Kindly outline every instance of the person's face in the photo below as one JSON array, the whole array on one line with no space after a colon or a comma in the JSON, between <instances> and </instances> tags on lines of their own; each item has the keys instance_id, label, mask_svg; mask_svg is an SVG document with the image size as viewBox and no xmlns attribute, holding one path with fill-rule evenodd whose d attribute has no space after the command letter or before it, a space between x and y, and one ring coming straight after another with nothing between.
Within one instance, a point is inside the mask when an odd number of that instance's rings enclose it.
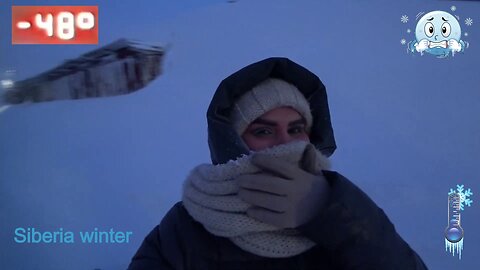
<instances>
[{"instance_id":1,"label":"person's face","mask_svg":"<svg viewBox=\"0 0 480 270\"><path fill-rule=\"evenodd\" d=\"M280 107L269 111L259 117L250 124L242 135L242 138L247 145L251 150L256 151L282 144L288 143L294 140L300 140L309 141L309 135L306 131L306 121L296 110L290 107Z\"/></svg>"}]
</instances>

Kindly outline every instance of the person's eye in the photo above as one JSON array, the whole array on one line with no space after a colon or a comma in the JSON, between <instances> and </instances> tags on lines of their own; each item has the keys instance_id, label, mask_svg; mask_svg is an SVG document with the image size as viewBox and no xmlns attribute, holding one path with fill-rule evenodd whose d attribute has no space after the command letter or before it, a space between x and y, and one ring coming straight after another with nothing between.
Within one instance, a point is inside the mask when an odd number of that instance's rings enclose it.
<instances>
[{"instance_id":1,"label":"person's eye","mask_svg":"<svg viewBox=\"0 0 480 270\"><path fill-rule=\"evenodd\" d=\"M303 133L305 130L304 126L296 126L298 127L294 127L289 130L289 134L290 133L296 134Z\"/></svg>"},{"instance_id":2,"label":"person's eye","mask_svg":"<svg viewBox=\"0 0 480 270\"><path fill-rule=\"evenodd\" d=\"M264 128L259 128L254 130L253 129L252 134L255 136L264 136L272 134L272 131L268 129Z\"/></svg>"}]
</instances>

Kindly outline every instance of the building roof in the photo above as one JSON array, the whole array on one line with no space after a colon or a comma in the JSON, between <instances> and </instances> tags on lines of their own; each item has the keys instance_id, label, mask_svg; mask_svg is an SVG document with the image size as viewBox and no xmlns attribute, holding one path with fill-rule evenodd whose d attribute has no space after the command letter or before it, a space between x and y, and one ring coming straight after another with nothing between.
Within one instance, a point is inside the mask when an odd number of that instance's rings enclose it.
<instances>
[{"instance_id":1,"label":"building roof","mask_svg":"<svg viewBox=\"0 0 480 270\"><path fill-rule=\"evenodd\" d=\"M159 44L149 43L128 39L119 39L119 40L97 49L86 53L74 59L67 60L58 66L52 69L30 78L15 82L16 86L20 87L32 84L46 80L53 80L72 73L91 67L112 62L127 56L146 55L163 55L165 51L164 47Z\"/></svg>"}]
</instances>

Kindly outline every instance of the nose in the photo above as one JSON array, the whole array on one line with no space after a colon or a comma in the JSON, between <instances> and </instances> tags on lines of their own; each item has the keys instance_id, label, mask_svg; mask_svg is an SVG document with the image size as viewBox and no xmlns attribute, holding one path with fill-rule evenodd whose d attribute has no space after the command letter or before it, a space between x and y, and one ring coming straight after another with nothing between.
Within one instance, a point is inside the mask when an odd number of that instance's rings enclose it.
<instances>
[{"instance_id":1,"label":"nose","mask_svg":"<svg viewBox=\"0 0 480 270\"><path fill-rule=\"evenodd\" d=\"M438 40L438 35L435 35L435 40Z\"/></svg>"},{"instance_id":2,"label":"nose","mask_svg":"<svg viewBox=\"0 0 480 270\"><path fill-rule=\"evenodd\" d=\"M294 140L295 138L288 133L288 131L283 131L278 133L277 141L277 145L285 144L290 142Z\"/></svg>"}]
</instances>

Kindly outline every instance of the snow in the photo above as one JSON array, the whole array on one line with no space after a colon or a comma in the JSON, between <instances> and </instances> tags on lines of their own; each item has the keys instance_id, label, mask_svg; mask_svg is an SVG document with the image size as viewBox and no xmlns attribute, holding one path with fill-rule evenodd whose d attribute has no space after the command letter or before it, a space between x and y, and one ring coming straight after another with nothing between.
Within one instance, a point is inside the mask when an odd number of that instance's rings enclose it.
<instances>
[{"instance_id":1,"label":"snow","mask_svg":"<svg viewBox=\"0 0 480 270\"><path fill-rule=\"evenodd\" d=\"M370 1L368 6L356 1L266 1L238 1L233 4L224 3L188 11L169 20L158 22L158 17L145 18L142 14L153 9L147 5L123 5L119 14L113 5L101 4L104 25L100 27L100 40L104 45L121 37L171 44L162 68L164 73L145 88L128 95L96 99L70 100L12 106L0 113L0 237L0 260L5 269L125 269L144 237L180 197L182 182L194 166L209 161L205 112L215 89L223 78L250 63L271 56L286 56L316 73L326 85L338 149L332 158L333 167L361 187L388 215L401 235L422 257L430 269L477 268L480 249L480 216L475 203L462 214L462 226L465 231L465 244L461 262L443 249L444 230L448 223L445 201L449 188L461 182L475 193L479 189L480 131L480 79L476 62L480 57L476 44L480 44L480 31L469 30L468 40L472 47L448 60L409 54L397 43L405 30L397 15L449 8L448 3ZM62 229L78 233L95 229L133 232L130 244L19 244L12 241L16 227L35 227L42 231ZM0 49L18 57L16 68L25 75L48 70L64 59L72 59L91 49L79 52L73 47L13 46ZM477 3L458 2L456 12L464 17L480 14ZM130 9L136 9L137 24L114 25Z\"/></svg>"},{"instance_id":2,"label":"snow","mask_svg":"<svg viewBox=\"0 0 480 270\"><path fill-rule=\"evenodd\" d=\"M468 26L472 26L473 24L473 19L472 18L469 18L465 19L465 24Z\"/></svg>"}]
</instances>

